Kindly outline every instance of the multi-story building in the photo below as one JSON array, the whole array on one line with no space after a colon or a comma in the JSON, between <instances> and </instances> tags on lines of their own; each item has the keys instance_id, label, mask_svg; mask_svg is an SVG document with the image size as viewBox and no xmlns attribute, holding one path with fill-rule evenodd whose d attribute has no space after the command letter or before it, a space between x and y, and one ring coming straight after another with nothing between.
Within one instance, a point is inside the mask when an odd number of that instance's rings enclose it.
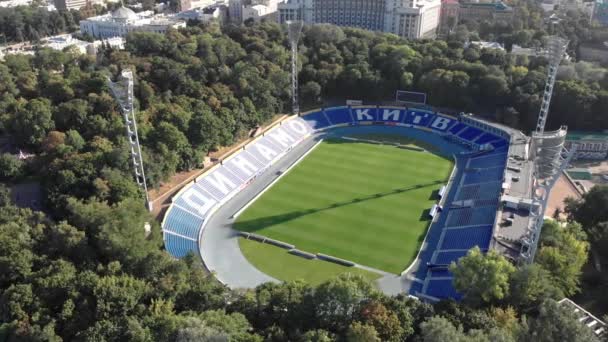
<instances>
[{"instance_id":1,"label":"multi-story building","mask_svg":"<svg viewBox=\"0 0 608 342\"><path fill-rule=\"evenodd\" d=\"M513 9L502 2L461 2L459 10L459 20L464 21L494 20L501 20L510 21L513 17Z\"/></svg>"},{"instance_id":2,"label":"multi-story building","mask_svg":"<svg viewBox=\"0 0 608 342\"><path fill-rule=\"evenodd\" d=\"M144 31L160 33L164 33L170 28L176 28L186 27L186 22L178 18L159 15L154 15L154 11L147 11L136 13L126 7L121 7L111 13L89 18L85 20L80 20L80 29L83 34L88 34L96 38L123 37L131 32L138 31Z\"/></svg>"},{"instance_id":3,"label":"multi-story building","mask_svg":"<svg viewBox=\"0 0 608 342\"><path fill-rule=\"evenodd\" d=\"M574 159L598 159L602 160L608 158L608 133L604 132L581 132L574 131L568 133L566 137L565 147L570 148L574 145L576 145L576 149Z\"/></svg>"},{"instance_id":4,"label":"multi-story building","mask_svg":"<svg viewBox=\"0 0 608 342\"><path fill-rule=\"evenodd\" d=\"M436 36L436 31L439 23L441 0L286 0L278 5L278 19L281 24L289 20L301 20L308 24L319 23L328 23L340 26L361 28L374 31L390 32L409 39L432 38Z\"/></svg>"},{"instance_id":5,"label":"multi-story building","mask_svg":"<svg viewBox=\"0 0 608 342\"><path fill-rule=\"evenodd\" d=\"M57 10L66 10L75 9L77 10L81 8L86 6L89 2L90 4L91 5L103 3L101 1L97 0L54 0L54 3Z\"/></svg>"},{"instance_id":6,"label":"multi-story building","mask_svg":"<svg viewBox=\"0 0 608 342\"><path fill-rule=\"evenodd\" d=\"M235 23L241 23L247 20L251 20L258 21L262 19L275 20L277 19L277 9L279 0L229 0L228 5L228 12L231 21Z\"/></svg>"},{"instance_id":7,"label":"multi-story building","mask_svg":"<svg viewBox=\"0 0 608 342\"><path fill-rule=\"evenodd\" d=\"M440 17L439 33L446 34L453 30L458 22L459 4L458 0L442 0L441 6Z\"/></svg>"}]
</instances>

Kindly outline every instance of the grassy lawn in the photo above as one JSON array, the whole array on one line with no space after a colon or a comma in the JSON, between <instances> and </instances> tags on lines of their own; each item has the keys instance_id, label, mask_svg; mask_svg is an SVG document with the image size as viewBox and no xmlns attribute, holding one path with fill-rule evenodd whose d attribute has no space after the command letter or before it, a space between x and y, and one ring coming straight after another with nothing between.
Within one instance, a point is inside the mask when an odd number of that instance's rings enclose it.
<instances>
[{"instance_id":1,"label":"grassy lawn","mask_svg":"<svg viewBox=\"0 0 608 342\"><path fill-rule=\"evenodd\" d=\"M414 259L423 239L429 222L427 218L428 209L435 203L436 192L449 176L452 166L451 161L429 153L400 149L393 146L335 140L323 142L299 164L248 208L238 219L235 228L244 231L253 232L293 244L299 249L313 253L323 253L396 274L405 269ZM262 270L276 260L256 259L251 262Z\"/></svg>"},{"instance_id":2,"label":"grassy lawn","mask_svg":"<svg viewBox=\"0 0 608 342\"><path fill-rule=\"evenodd\" d=\"M338 275L345 273L359 274L371 281L377 279L382 275L353 267L347 267L324 261L314 259L310 260L290 254L284 249L260 242L240 238L239 243L241 250L247 259L261 271L273 277L284 281L299 280L304 280L313 285L317 285Z\"/></svg>"}]
</instances>

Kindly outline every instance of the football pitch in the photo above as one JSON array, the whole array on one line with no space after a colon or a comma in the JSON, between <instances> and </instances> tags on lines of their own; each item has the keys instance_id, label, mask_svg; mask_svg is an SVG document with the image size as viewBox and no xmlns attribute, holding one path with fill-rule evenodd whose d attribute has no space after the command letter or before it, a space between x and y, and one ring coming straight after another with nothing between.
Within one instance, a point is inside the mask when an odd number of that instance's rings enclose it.
<instances>
[{"instance_id":1,"label":"football pitch","mask_svg":"<svg viewBox=\"0 0 608 342\"><path fill-rule=\"evenodd\" d=\"M437 200L437 190L446 183L453 165L452 161L431 153L399 148L394 146L342 140L326 140L319 145L303 160L246 209L238 218L234 228L238 230L255 233L295 245L297 249L312 253L321 253L352 261L359 264L398 275L413 261L424 238L429 223L428 211ZM312 273L306 268L315 269L320 261L297 260L278 247L268 247L259 243L259 256L253 242L241 239L241 248L250 262L260 270L278 279L287 280L300 276L306 280ZM345 272L348 268L339 266L335 273Z\"/></svg>"}]
</instances>

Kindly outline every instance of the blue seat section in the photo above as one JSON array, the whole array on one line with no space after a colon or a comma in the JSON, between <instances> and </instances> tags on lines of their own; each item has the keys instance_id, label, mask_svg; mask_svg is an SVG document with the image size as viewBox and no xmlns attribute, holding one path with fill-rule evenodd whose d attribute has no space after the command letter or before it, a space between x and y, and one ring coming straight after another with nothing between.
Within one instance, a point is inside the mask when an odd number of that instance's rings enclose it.
<instances>
[{"instance_id":1,"label":"blue seat section","mask_svg":"<svg viewBox=\"0 0 608 342\"><path fill-rule=\"evenodd\" d=\"M460 137L465 140L473 142L472 141L483 133L483 131L477 128L470 126L469 127L458 135Z\"/></svg>"},{"instance_id":2,"label":"blue seat section","mask_svg":"<svg viewBox=\"0 0 608 342\"><path fill-rule=\"evenodd\" d=\"M253 156L249 152L245 150L238 155L224 163L224 167L243 181L247 181L266 165L260 162ZM243 170L243 167L239 167L242 162L245 166Z\"/></svg>"},{"instance_id":3,"label":"blue seat section","mask_svg":"<svg viewBox=\"0 0 608 342\"><path fill-rule=\"evenodd\" d=\"M410 293L415 295L420 292L421 292L423 288L423 284L419 282L413 282L410 289Z\"/></svg>"},{"instance_id":4,"label":"blue seat section","mask_svg":"<svg viewBox=\"0 0 608 342\"><path fill-rule=\"evenodd\" d=\"M165 233L164 238L165 249L172 255L177 258L181 258L185 257L188 253L192 253L197 254L198 250L197 242L171 234Z\"/></svg>"},{"instance_id":5,"label":"blue seat section","mask_svg":"<svg viewBox=\"0 0 608 342\"><path fill-rule=\"evenodd\" d=\"M459 122L460 123L455 124L449 131L450 133L455 134L462 130L463 128L468 127L464 124Z\"/></svg>"},{"instance_id":6,"label":"blue seat section","mask_svg":"<svg viewBox=\"0 0 608 342\"><path fill-rule=\"evenodd\" d=\"M491 145L496 149L507 146L509 141L502 139L496 142L492 142Z\"/></svg>"},{"instance_id":7,"label":"blue seat section","mask_svg":"<svg viewBox=\"0 0 608 342\"><path fill-rule=\"evenodd\" d=\"M477 157L471 158L468 165L469 168L479 168L500 167L504 167L506 163L507 154L490 154L484 155Z\"/></svg>"},{"instance_id":8,"label":"blue seat section","mask_svg":"<svg viewBox=\"0 0 608 342\"><path fill-rule=\"evenodd\" d=\"M480 145L488 143L499 139L499 137L495 135L488 133L484 133L480 137L479 136L475 142Z\"/></svg>"},{"instance_id":9,"label":"blue seat section","mask_svg":"<svg viewBox=\"0 0 608 342\"><path fill-rule=\"evenodd\" d=\"M486 225L484 226L453 229L448 229L445 234L442 242L441 249L469 249L478 246L483 249L488 248L490 243L492 232L492 225Z\"/></svg>"},{"instance_id":10,"label":"blue seat section","mask_svg":"<svg viewBox=\"0 0 608 342\"><path fill-rule=\"evenodd\" d=\"M427 111L415 109L409 109L406 113L404 123L417 126L424 127L428 126L435 117L435 114Z\"/></svg>"},{"instance_id":11,"label":"blue seat section","mask_svg":"<svg viewBox=\"0 0 608 342\"><path fill-rule=\"evenodd\" d=\"M431 272L430 276L433 277L450 277L452 276L451 271L450 273L448 269L432 269Z\"/></svg>"},{"instance_id":12,"label":"blue seat section","mask_svg":"<svg viewBox=\"0 0 608 342\"><path fill-rule=\"evenodd\" d=\"M352 116L351 118L350 108L346 107L336 107L324 110L327 116L333 125L352 123L353 121Z\"/></svg>"},{"instance_id":13,"label":"blue seat section","mask_svg":"<svg viewBox=\"0 0 608 342\"><path fill-rule=\"evenodd\" d=\"M500 167L494 168L482 169L475 171L467 171L465 174L463 184L467 185L470 184L483 183L487 182L502 181L504 173L504 168Z\"/></svg>"},{"instance_id":14,"label":"blue seat section","mask_svg":"<svg viewBox=\"0 0 608 342\"><path fill-rule=\"evenodd\" d=\"M456 291L452 285L452 279L431 279L428 284L426 294L433 297L441 299L453 298L457 300L461 299L461 295Z\"/></svg>"},{"instance_id":15,"label":"blue seat section","mask_svg":"<svg viewBox=\"0 0 608 342\"><path fill-rule=\"evenodd\" d=\"M488 207L469 208L455 209L450 209L448 212L448 217L446 221L446 227L453 227L473 225L489 224L493 224L495 218L497 207L495 206L490 206Z\"/></svg>"},{"instance_id":16,"label":"blue seat section","mask_svg":"<svg viewBox=\"0 0 608 342\"><path fill-rule=\"evenodd\" d=\"M378 116L378 109L375 107L362 107L358 108L351 108L351 113L352 117L355 122L364 121L379 121ZM359 112L363 113L361 115L357 115L358 111Z\"/></svg>"},{"instance_id":17,"label":"blue seat section","mask_svg":"<svg viewBox=\"0 0 608 342\"><path fill-rule=\"evenodd\" d=\"M188 212L174 205L171 208L167 215L163 229L188 237L195 239L197 239L199 231L203 223L203 219Z\"/></svg>"},{"instance_id":18,"label":"blue seat section","mask_svg":"<svg viewBox=\"0 0 608 342\"><path fill-rule=\"evenodd\" d=\"M460 258L466 255L468 253L465 251L446 251L444 252L438 252L434 263L437 264L450 264L451 262L455 262Z\"/></svg>"},{"instance_id":19,"label":"blue seat section","mask_svg":"<svg viewBox=\"0 0 608 342\"><path fill-rule=\"evenodd\" d=\"M302 116L302 119L307 122L307 123L311 128L316 130L331 126L331 125L322 111L319 111Z\"/></svg>"}]
</instances>

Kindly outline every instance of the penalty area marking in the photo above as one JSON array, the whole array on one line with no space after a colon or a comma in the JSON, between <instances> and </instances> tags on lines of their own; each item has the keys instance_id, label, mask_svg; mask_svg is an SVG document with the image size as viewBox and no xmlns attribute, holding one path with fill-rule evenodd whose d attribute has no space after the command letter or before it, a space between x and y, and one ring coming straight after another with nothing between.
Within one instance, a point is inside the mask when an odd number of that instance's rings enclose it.
<instances>
[{"instance_id":1,"label":"penalty area marking","mask_svg":"<svg viewBox=\"0 0 608 342\"><path fill-rule=\"evenodd\" d=\"M235 213L230 218L235 219L239 216L252 204L262 195L284 176L294 167L298 164L309 154L320 144L324 141L321 138L318 142L307 151L294 162L284 171L276 178L261 191L251 200Z\"/></svg>"}]
</instances>

